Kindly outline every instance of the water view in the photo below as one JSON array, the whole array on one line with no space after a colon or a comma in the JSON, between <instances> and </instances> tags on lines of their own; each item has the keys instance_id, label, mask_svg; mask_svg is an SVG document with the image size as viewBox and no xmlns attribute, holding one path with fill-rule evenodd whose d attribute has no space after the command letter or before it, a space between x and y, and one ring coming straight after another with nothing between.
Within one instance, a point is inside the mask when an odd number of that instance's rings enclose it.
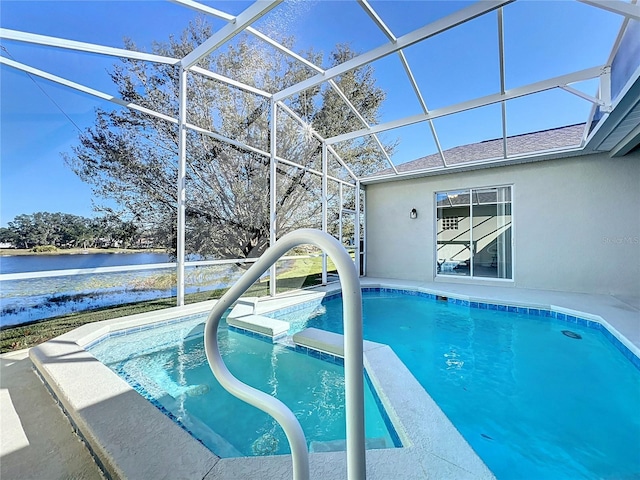
<instances>
[{"instance_id":1,"label":"water view","mask_svg":"<svg viewBox=\"0 0 640 480\"><path fill-rule=\"evenodd\" d=\"M145 253L117 253L78 254L38 255L6 255L0 256L0 274L70 269L77 269L116 266L134 265L171 262L169 255L164 253Z\"/></svg>"},{"instance_id":2,"label":"water view","mask_svg":"<svg viewBox=\"0 0 640 480\"><path fill-rule=\"evenodd\" d=\"M74 312L154 299L176 296L176 277L175 268L158 267L149 270L67 275L9 280L0 280L0 327L12 326L45 319ZM172 261L166 253L142 253L106 254L24 255L0 257L0 273L4 274L120 266L166 263ZM186 293L192 293L225 287L243 272L239 267L232 265L215 265L217 266L191 267L186 270Z\"/></svg>"},{"instance_id":3,"label":"water view","mask_svg":"<svg viewBox=\"0 0 640 480\"><path fill-rule=\"evenodd\" d=\"M19 279L0 279L0 327L14 326L81 311L176 296L176 268L160 266L171 261L168 255L160 253L130 253L124 254L33 255L1 257L0 273L4 274L83 269L119 266L125 267L122 271L102 273L90 272L82 274L49 276ZM225 288L233 284L245 271L242 265L234 263L217 265L193 266L185 268L185 294L191 294ZM279 272L285 272L294 267L296 259L278 261ZM156 268L126 271L126 266L159 264Z\"/></svg>"}]
</instances>

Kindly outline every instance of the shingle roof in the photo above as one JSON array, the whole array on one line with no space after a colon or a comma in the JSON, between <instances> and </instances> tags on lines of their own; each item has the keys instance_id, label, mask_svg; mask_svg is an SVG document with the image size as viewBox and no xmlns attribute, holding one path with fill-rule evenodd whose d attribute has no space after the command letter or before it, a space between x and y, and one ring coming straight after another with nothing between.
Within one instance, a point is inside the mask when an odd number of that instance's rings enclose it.
<instances>
[{"instance_id":1,"label":"shingle roof","mask_svg":"<svg viewBox=\"0 0 640 480\"><path fill-rule=\"evenodd\" d=\"M509 156L518 156L529 153L566 148L580 145L584 131L585 123L572 125L525 134L507 137L507 150ZM503 157L503 138L498 138L477 143L460 146L443 151L444 156L448 166L457 165L486 159L499 158ZM444 166L440 153L436 153L401 164L396 167L399 172L405 172ZM393 169L389 168L378 172L370 177L393 174Z\"/></svg>"}]
</instances>

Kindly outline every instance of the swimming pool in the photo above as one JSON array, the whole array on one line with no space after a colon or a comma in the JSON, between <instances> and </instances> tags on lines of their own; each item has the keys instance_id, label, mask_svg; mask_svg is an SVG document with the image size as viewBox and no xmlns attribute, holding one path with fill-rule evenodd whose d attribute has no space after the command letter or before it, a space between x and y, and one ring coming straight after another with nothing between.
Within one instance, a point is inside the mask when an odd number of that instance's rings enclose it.
<instances>
[{"instance_id":1,"label":"swimming pool","mask_svg":"<svg viewBox=\"0 0 640 480\"><path fill-rule=\"evenodd\" d=\"M395 352L499 479L519 478L611 478L640 476L640 370L623 355L595 323L585 326L551 317L549 311L532 309L533 315L498 305L463 305L407 293L370 289L364 291L364 335L366 339L391 345ZM340 297L334 296L325 300L314 314L301 317L291 313L284 318L297 328L314 327L342 333L342 307ZM566 335L563 331L577 333L581 338Z\"/></svg>"},{"instance_id":2,"label":"swimming pool","mask_svg":"<svg viewBox=\"0 0 640 480\"><path fill-rule=\"evenodd\" d=\"M216 454L222 458L263 455L276 455L290 453L286 436L275 420L265 413L237 399L224 390L213 376L206 359L203 341L203 327L207 315L200 315L167 325L138 332L125 332L97 342L87 348L95 357L123 378L141 394ZM305 433L310 451L314 452L344 450L345 426L344 395L344 368L338 358L327 361L301 354L288 346L269 342L230 330L226 324L221 324L218 337L222 355L230 371L243 381L278 398L291 408L300 422ZM398 441L371 388L365 388L365 428L368 448L392 448L398 445Z\"/></svg>"}]
</instances>

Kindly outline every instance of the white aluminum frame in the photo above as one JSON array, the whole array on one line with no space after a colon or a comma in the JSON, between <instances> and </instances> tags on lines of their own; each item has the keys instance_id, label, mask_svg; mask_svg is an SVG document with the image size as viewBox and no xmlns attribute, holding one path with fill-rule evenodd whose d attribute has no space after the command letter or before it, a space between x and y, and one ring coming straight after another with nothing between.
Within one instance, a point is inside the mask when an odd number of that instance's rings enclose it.
<instances>
[{"instance_id":1,"label":"white aluminum frame","mask_svg":"<svg viewBox=\"0 0 640 480\"><path fill-rule=\"evenodd\" d=\"M640 22L640 6L620 0L577 0L583 3L589 5L603 9L613 13L621 15L628 19L632 19Z\"/></svg>"},{"instance_id":2,"label":"white aluminum frame","mask_svg":"<svg viewBox=\"0 0 640 480\"><path fill-rule=\"evenodd\" d=\"M398 38L394 42L390 42L327 70L323 74L319 74L281 91L273 96L277 100L281 100L315 86L350 71L371 63L383 57L427 39L494 10L516 0L487 0L479 2Z\"/></svg>"},{"instance_id":3,"label":"white aluminum frame","mask_svg":"<svg viewBox=\"0 0 640 480\"><path fill-rule=\"evenodd\" d=\"M4 28L0 28L0 38L39 45L79 51L87 53L92 53L117 57L122 58L127 58L173 65L180 63L180 59L178 59L146 53L83 42L24 32Z\"/></svg>"},{"instance_id":4,"label":"white aluminum frame","mask_svg":"<svg viewBox=\"0 0 640 480\"><path fill-rule=\"evenodd\" d=\"M191 130L269 158L270 172L270 245L277 239L277 226L275 190L278 162L321 176L323 183L323 231L327 229L326 220L327 180L354 187L359 191L361 180L333 148L333 144L371 135L394 172L390 175L399 178L422 172L435 172L446 169L451 171L475 165L489 165L511 160L518 160L522 155L509 156L507 148L507 120L506 101L551 89L562 89L589 102L605 111L611 110L610 85L610 67L625 29L630 20L640 20L640 8L634 0L630 4L619 0L577 0L585 4L624 16L622 26L606 64L544 80L509 90L505 88L504 28L503 7L516 0L488 0L471 5L397 38L367 0L357 0L361 7L389 41L380 46L326 70L314 64L295 52L255 29L253 23L278 6L283 0L256 1L236 17L193 0L170 0L179 5L229 22L183 58L179 59L8 29L0 27L0 38L9 40L77 51L180 66L180 113L177 119L19 62L0 56L0 63L127 108L159 118L178 125L180 134L177 187L178 191L178 304L184 304L185 222L184 210L186 163L186 129ZM408 47L493 11L497 11L498 51L500 71L500 92L429 111L403 50ZM271 144L268 152L188 123L186 115L187 74L200 75L270 100L271 108ZM273 94L197 66L198 61L241 32L246 32L318 73L294 85ZM364 66L392 53L397 53L423 113L371 126L333 80L345 72ZM501 159L491 158L456 166L448 165L434 125L434 119L496 103L501 103L502 118L503 155ZM325 139L282 101L309 88L323 84L335 91L349 110L355 114L364 128ZM427 122L444 166L400 173L377 136L378 133L421 122ZM277 155L275 124L278 110L288 114L323 145L323 169L318 171ZM326 158L329 151L349 174L353 183L329 176ZM570 84L593 78L601 78L600 96L594 97L574 88ZM271 294L276 295L275 267L272 271ZM588 139L586 130L581 145L565 149L569 151L584 147ZM326 262L323 262L323 283L326 282ZM548 152L532 152L533 155L542 155ZM357 236L357 251L361 245Z\"/></svg>"},{"instance_id":5,"label":"white aluminum frame","mask_svg":"<svg viewBox=\"0 0 640 480\"><path fill-rule=\"evenodd\" d=\"M87 268L25 272L0 274L0 282L21 280L83 275L89 275L108 273L115 273L154 270L170 268L177 268L177 262L164 262L166 263L143 264ZM242 263L255 263L259 258L232 258L234 259L215 260L185 261L185 267L199 267L221 265L230 265ZM310 254L308 255L294 255L281 257L281 260L294 260L316 258L321 254Z\"/></svg>"},{"instance_id":6,"label":"white aluminum frame","mask_svg":"<svg viewBox=\"0 0 640 480\"><path fill-rule=\"evenodd\" d=\"M498 43L500 84L500 94L504 96L506 92L505 69L504 34L504 28L503 7L497 10ZM507 118L506 101L501 101L501 109L503 149L503 157L508 158L507 129Z\"/></svg>"},{"instance_id":7,"label":"white aluminum frame","mask_svg":"<svg viewBox=\"0 0 640 480\"><path fill-rule=\"evenodd\" d=\"M180 67L179 77L179 138L178 145L179 149L178 160L177 191L177 250L176 254L177 258L177 306L184 305L185 285L185 261L186 239L186 170L187 140L186 136L187 104L187 92L188 84L187 71L184 67Z\"/></svg>"},{"instance_id":8,"label":"white aluminum frame","mask_svg":"<svg viewBox=\"0 0 640 480\"><path fill-rule=\"evenodd\" d=\"M4 57L0 55L0 63L24 72L28 74L37 76L50 81L79 91L96 97L132 110L138 111L155 117L163 119L171 123L177 124L178 120L174 118L138 105L132 102L127 102L121 99L80 84L64 78Z\"/></svg>"},{"instance_id":9,"label":"white aluminum frame","mask_svg":"<svg viewBox=\"0 0 640 480\"><path fill-rule=\"evenodd\" d=\"M505 79L504 28L503 7L516 0L483 0L399 37L395 35L367 0L358 0L361 7L387 38L388 42L327 70L316 65L253 27L254 23L279 5L283 0L258 0L238 15L234 16L192 0L170 0L178 5L220 18L228 23L187 55L179 59L48 36L0 28L0 39L141 61L173 65L179 68L179 113L177 119L19 62L0 56L1 64L121 106L162 119L178 126L179 135L178 174L176 179L177 197L177 304L184 304L185 268L194 262L185 262L187 129L257 154L269 159L270 187L269 242L282 256L286 251L282 245L294 246L300 239L318 245L341 258L336 264L349 292L359 290L357 275L360 270L361 240L366 252L366 195L361 205L361 179L338 154L333 145L371 135L393 172L377 179L402 178L424 172L458 171L479 166L500 165L521 160L523 155L508 155L506 101L552 89L561 89L591 103L606 112L612 108L610 85L610 68L624 31L630 20L640 21L640 9L634 0L630 3L619 0L577 0L587 5L623 16L622 27L606 64L507 90ZM497 20L500 92L433 110L429 110L403 50L413 45L496 10ZM270 143L268 152L189 123L187 119L188 74L203 76L270 101ZM279 92L271 93L198 66L198 62L241 32L246 32L317 72L308 78ZM423 114L370 125L335 81L336 77L394 53L398 55ZM501 103L503 154L501 158L493 158L457 165L448 165L433 120L495 103ZM316 232L285 236L278 242L277 181L277 163L303 169L322 179L322 228L324 235L316 236ZM285 104L285 99L316 86L332 88L362 125L362 129L324 138ZM354 328L348 324L345 328L345 367L348 378L347 416L348 470L350 478L365 478L365 466L362 414L362 336L353 336ZM376 134L423 121L428 124L443 166L400 173ZM304 166L292 159L279 157L276 145L278 112L286 113L322 145L322 171ZM354 187L355 201L354 237L356 242L353 262L340 243L328 237L328 181L334 181L339 187L340 202L339 233L342 241L343 187ZM512 269L510 279L473 277L473 256L468 277L455 277L515 282L515 218L514 185L502 185L511 187ZM270 295L277 293L275 262L266 266L270 253L262 259L245 260L257 263L248 272L270 269ZM571 84L593 78L600 78L600 93L596 98L575 88ZM349 174L349 182L329 175L328 159L329 152ZM220 300L218 311L247 284L249 275ZM305 478L305 460L297 460L296 477ZM588 140L586 130L581 145L561 149L565 152L581 150ZM214 336L208 322L207 355L212 349ZM322 283L327 283L327 257L323 252ZM127 268L131 270L156 269L174 263ZM91 272L69 271L65 274L99 273L112 270L91 268ZM297 459L306 447L298 440L294 447ZM529 157L559 152L559 150L528 153ZM59 272L39 272L36 277L56 276ZM0 280L27 278L20 276L8 277L3 275ZM434 245L437 245L437 228L434 228ZM342 275L353 267L356 274ZM353 403L353 391L360 400ZM221 366L212 363L215 372ZM361 220L365 234L361 237ZM363 268L366 274L366 255ZM361 206L365 214L361 219Z\"/></svg>"},{"instance_id":10,"label":"white aluminum frame","mask_svg":"<svg viewBox=\"0 0 640 480\"><path fill-rule=\"evenodd\" d=\"M398 55L416 96L424 113L428 115L429 111L421 91L417 83L403 50L398 50ZM392 43L397 42L397 38L376 12L366 0L358 0L358 2L374 22ZM444 166L447 166L446 160L433 122L430 118L428 123L438 151ZM396 167L389 159L395 173L399 173Z\"/></svg>"},{"instance_id":11,"label":"white aluminum frame","mask_svg":"<svg viewBox=\"0 0 640 480\"><path fill-rule=\"evenodd\" d=\"M504 94L500 93L492 94L486 96L433 110L428 114L419 114L380 124L370 128L339 135L325 139L328 143L332 144L356 138L373 133L378 133L413 124L422 122L505 101L565 86L574 83L604 76L608 66L602 65L567 74L508 90Z\"/></svg>"},{"instance_id":12,"label":"white aluminum frame","mask_svg":"<svg viewBox=\"0 0 640 480\"><path fill-rule=\"evenodd\" d=\"M233 22L224 27L184 57L180 62L183 68L188 68L196 64L200 60L251 25L255 21L259 19L283 1L284 0L262 0L253 4L235 18Z\"/></svg>"}]
</instances>

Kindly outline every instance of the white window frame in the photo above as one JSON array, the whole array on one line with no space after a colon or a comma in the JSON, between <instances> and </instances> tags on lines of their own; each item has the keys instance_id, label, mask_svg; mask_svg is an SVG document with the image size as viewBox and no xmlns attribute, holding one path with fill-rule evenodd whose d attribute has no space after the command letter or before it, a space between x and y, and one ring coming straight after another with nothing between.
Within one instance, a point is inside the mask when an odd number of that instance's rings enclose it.
<instances>
[{"instance_id":1,"label":"white window frame","mask_svg":"<svg viewBox=\"0 0 640 480\"><path fill-rule=\"evenodd\" d=\"M433 256L433 274L435 279L440 279L470 281L498 282L515 283L516 268L515 255L515 230L516 226L515 215L515 188L514 184L490 184L492 185L456 188L450 188L443 190L434 191L432 197L434 202L433 211L433 248L432 252ZM473 251L471 248L469 275L450 275L438 273L438 208L437 199L438 195L443 193L468 191L470 195L470 236L469 241L472 246L473 242L473 207L472 192L475 190L481 190L497 188L503 188L508 186L511 190L511 278L503 278L480 276L473 275Z\"/></svg>"}]
</instances>

